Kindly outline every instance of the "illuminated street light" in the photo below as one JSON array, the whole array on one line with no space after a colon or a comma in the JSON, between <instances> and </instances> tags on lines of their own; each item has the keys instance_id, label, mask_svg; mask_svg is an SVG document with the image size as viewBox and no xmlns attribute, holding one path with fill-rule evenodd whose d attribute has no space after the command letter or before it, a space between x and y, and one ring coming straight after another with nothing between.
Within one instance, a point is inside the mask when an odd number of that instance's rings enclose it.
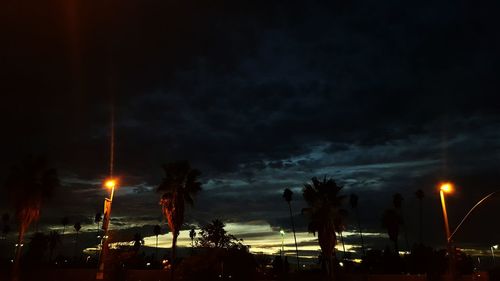
<instances>
[{"instance_id":1,"label":"illuminated street light","mask_svg":"<svg viewBox=\"0 0 500 281\"><path fill-rule=\"evenodd\" d=\"M110 179L105 182L105 186L108 188L114 188L116 184L116 181L114 179Z\"/></svg>"},{"instance_id":2,"label":"illuminated street light","mask_svg":"<svg viewBox=\"0 0 500 281\"><path fill-rule=\"evenodd\" d=\"M451 235L449 225L447 211L445 199L445 194L449 194L453 192L453 186L454 185L449 182L445 182L440 185L440 195L444 219L446 236L446 241L449 242L450 236Z\"/></svg>"},{"instance_id":3,"label":"illuminated street light","mask_svg":"<svg viewBox=\"0 0 500 281\"><path fill-rule=\"evenodd\" d=\"M456 250L452 246L453 238L457 232L461 229L461 227L467 220L473 212L485 202L492 197L500 192L500 190L494 191L488 194L477 202L466 214L460 222L454 229L450 235L450 229L449 225L447 212L445 198L445 194L453 193L454 187L452 183L448 182L443 182L439 187L445 227L446 234L447 248L449 254L450 260L449 266L450 266L449 272L453 275L455 256L454 251ZM498 249L499 245L494 245L490 247L493 259L493 263L495 263L495 255L494 250Z\"/></svg>"},{"instance_id":4,"label":"illuminated street light","mask_svg":"<svg viewBox=\"0 0 500 281\"><path fill-rule=\"evenodd\" d=\"M449 182L445 182L441 184L439 188L440 192L440 196L444 221L445 230L446 236L447 251L448 251L450 261L449 264L449 272L452 276L453 274L454 262L454 255L452 249L450 237L451 235L449 224L447 211L445 198L445 194L448 194L453 192L453 186L454 185Z\"/></svg>"},{"instance_id":5,"label":"illuminated street light","mask_svg":"<svg viewBox=\"0 0 500 281\"><path fill-rule=\"evenodd\" d=\"M281 254L281 255L283 259L284 251L284 240L285 232L282 228L280 231L281 239L282 237Z\"/></svg>"},{"instance_id":6,"label":"illuminated street light","mask_svg":"<svg viewBox=\"0 0 500 281\"><path fill-rule=\"evenodd\" d=\"M496 262L494 250L497 250L499 246L500 245L494 245L490 247L492 256L493 264L494 266L496 263Z\"/></svg>"},{"instance_id":7,"label":"illuminated street light","mask_svg":"<svg viewBox=\"0 0 500 281\"><path fill-rule=\"evenodd\" d=\"M104 186L109 189L111 189L111 194L109 200L112 201L114 196L114 191L117 184L117 183L116 179L109 179L105 182Z\"/></svg>"},{"instance_id":8,"label":"illuminated street light","mask_svg":"<svg viewBox=\"0 0 500 281\"><path fill-rule=\"evenodd\" d=\"M443 191L445 193L452 193L453 191L453 184L449 182L444 182L446 183L442 183L440 187L440 191Z\"/></svg>"},{"instance_id":9,"label":"illuminated street light","mask_svg":"<svg viewBox=\"0 0 500 281\"><path fill-rule=\"evenodd\" d=\"M109 178L104 182L104 186L109 189L111 189L110 198L105 198L104 203L104 214L103 219L102 228L104 232L101 241L101 253L100 251L98 270L96 276L96 280L100 280L104 279L104 261L103 257L108 247L108 229L110 220L112 204L114 195L114 192L117 185L117 180L113 178Z\"/></svg>"}]
</instances>

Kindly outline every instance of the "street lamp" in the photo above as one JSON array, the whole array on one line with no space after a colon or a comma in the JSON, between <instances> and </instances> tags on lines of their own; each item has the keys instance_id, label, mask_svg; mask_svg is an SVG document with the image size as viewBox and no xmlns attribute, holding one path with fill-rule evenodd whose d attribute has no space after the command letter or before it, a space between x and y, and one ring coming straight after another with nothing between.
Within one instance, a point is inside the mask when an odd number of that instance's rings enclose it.
<instances>
[{"instance_id":1,"label":"street lamp","mask_svg":"<svg viewBox=\"0 0 500 281\"><path fill-rule=\"evenodd\" d=\"M498 249L499 245L494 245L490 247L492 256L493 264L494 266L496 263L494 250L497 250Z\"/></svg>"},{"instance_id":2,"label":"street lamp","mask_svg":"<svg viewBox=\"0 0 500 281\"><path fill-rule=\"evenodd\" d=\"M284 240L285 232L282 228L280 231L280 233L282 241L281 250L281 255L283 259L284 251Z\"/></svg>"},{"instance_id":3,"label":"street lamp","mask_svg":"<svg viewBox=\"0 0 500 281\"><path fill-rule=\"evenodd\" d=\"M440 185L440 195L442 208L444 219L445 226L446 238L447 243L449 243L450 236L451 234L448 219L446 204L445 199L445 194L449 194L453 192L453 184L449 182L445 182Z\"/></svg>"},{"instance_id":4,"label":"street lamp","mask_svg":"<svg viewBox=\"0 0 500 281\"><path fill-rule=\"evenodd\" d=\"M104 279L104 257L106 254L108 246L108 228L110 220L111 210L114 194L115 189L117 185L117 180L113 178L109 178L103 183L106 188L111 190L110 196L109 198L105 198L104 203L104 214L103 219L102 228L104 232L101 241L101 250L99 260L98 270L96 276L96 280L100 280Z\"/></svg>"},{"instance_id":5,"label":"street lamp","mask_svg":"<svg viewBox=\"0 0 500 281\"><path fill-rule=\"evenodd\" d=\"M461 228L464 223L477 208L482 205L482 203L500 192L500 190L494 191L488 194L480 200L471 208L460 222L454 229L450 235L450 231L446 206L445 199L445 194L452 193L454 190L453 184L449 182L443 182L439 187L440 191L440 195L443 212L445 227L446 234L447 248L449 254L450 260L449 267L450 265L450 274L454 275L453 274L454 266L454 253L455 249L451 247L452 242L455 235ZM490 247L493 259L493 263L495 263L495 255L494 250L498 249L499 245L494 245Z\"/></svg>"},{"instance_id":6,"label":"street lamp","mask_svg":"<svg viewBox=\"0 0 500 281\"><path fill-rule=\"evenodd\" d=\"M454 261L454 256L453 251L451 245L451 238L450 240L451 234L449 224L447 211L445 198L445 194L449 194L453 192L454 188L453 189L453 184L449 182L445 182L441 184L439 188L440 192L440 196L442 208L445 227L446 238L447 248L449 256L450 261L449 264L449 270L451 275L453 275Z\"/></svg>"}]
</instances>

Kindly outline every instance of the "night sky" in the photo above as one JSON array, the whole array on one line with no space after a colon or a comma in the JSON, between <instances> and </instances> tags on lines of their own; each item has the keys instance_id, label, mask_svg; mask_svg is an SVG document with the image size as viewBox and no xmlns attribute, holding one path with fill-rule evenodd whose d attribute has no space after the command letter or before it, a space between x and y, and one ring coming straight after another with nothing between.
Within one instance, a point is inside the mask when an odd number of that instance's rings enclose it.
<instances>
[{"instance_id":1,"label":"night sky","mask_svg":"<svg viewBox=\"0 0 500 281\"><path fill-rule=\"evenodd\" d=\"M377 236L384 232L380 222L383 211L392 206L392 195L397 191L406 198L403 204L410 242L416 242L418 229L416 189L424 189L424 239L431 245L444 246L444 234L436 185L442 180L452 180L458 191L449 198L450 220L453 225L486 193L499 189L500 131L500 40L499 1L133 1L34 1L30 3L6 0L0 3L0 109L1 139L0 178L3 182L10 168L28 154L44 154L58 171L63 184L42 212L41 229L57 227L62 216L67 215L71 221L82 221L84 232L93 230L92 217L100 210L106 192L101 185L109 170L110 105L115 104L116 134L116 173L121 180L113 211L115 218L111 226L127 241L136 230L152 236L152 225L162 222L158 194L153 191L164 176L160 164L183 158L202 171L203 190L186 216L187 227L219 218L232 224L230 229L246 240L256 239L255 248L273 237L279 240L279 227L289 228L288 208L280 195L286 186L295 191L293 206L300 231L306 232L306 220L299 213L306 205L301 196L301 187L312 177L331 176L344 186L344 194L358 193L363 230L373 233L372 246L383 248L390 240ZM485 249L500 242L498 221L499 199L479 210L456 238L459 246ZM0 194L0 212L8 211L8 201ZM356 235L348 236L350 243L357 243ZM353 230L355 220L350 220L348 230Z\"/></svg>"}]
</instances>

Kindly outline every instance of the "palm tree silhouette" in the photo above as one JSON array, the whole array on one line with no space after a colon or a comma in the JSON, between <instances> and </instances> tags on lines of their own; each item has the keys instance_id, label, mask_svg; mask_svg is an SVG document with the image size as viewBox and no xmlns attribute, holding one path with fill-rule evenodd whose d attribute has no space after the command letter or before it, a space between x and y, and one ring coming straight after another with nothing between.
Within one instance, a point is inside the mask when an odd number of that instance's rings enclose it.
<instances>
[{"instance_id":1,"label":"palm tree silhouette","mask_svg":"<svg viewBox=\"0 0 500 281\"><path fill-rule=\"evenodd\" d=\"M402 203L404 199L402 195L399 193L395 193L393 196L393 205L395 209L399 214L401 222L401 224L403 228L404 235L406 247L406 249L410 249L409 246L408 236L402 208Z\"/></svg>"},{"instance_id":2,"label":"palm tree silhouette","mask_svg":"<svg viewBox=\"0 0 500 281\"><path fill-rule=\"evenodd\" d=\"M399 254L398 240L399 232L400 225L402 224L402 220L398 212L394 209L388 209L383 213L382 222L382 226L387 230L389 238L394 244L395 254Z\"/></svg>"},{"instance_id":3,"label":"palm tree silhouette","mask_svg":"<svg viewBox=\"0 0 500 281\"><path fill-rule=\"evenodd\" d=\"M336 218L340 216L340 208L345 197L345 196L339 194L342 189L333 179L327 179L326 177L321 181L314 177L312 180L312 184L305 184L303 190L303 197L310 207L303 210L303 212L308 214L310 221L307 229L314 234L318 232L318 239L322 254L327 264L327 272L329 276L333 278L333 266L331 258L332 257L337 240L336 239L335 222Z\"/></svg>"},{"instance_id":4,"label":"palm tree silhouette","mask_svg":"<svg viewBox=\"0 0 500 281\"><path fill-rule=\"evenodd\" d=\"M66 227L69 223L69 218L67 217L63 217L61 220L61 223L63 226L62 236L63 234L64 236Z\"/></svg>"},{"instance_id":5,"label":"palm tree silhouette","mask_svg":"<svg viewBox=\"0 0 500 281\"><path fill-rule=\"evenodd\" d=\"M197 180L201 173L197 170L191 168L190 164L186 161L178 161L163 165L163 169L165 173L165 177L157 189L157 191L163 193L159 204L162 206L162 212L167 221L173 237L172 242L172 250L171 254L172 264L174 264L176 257L176 245L180 229L184 222L185 204L193 205L193 196L201 190L201 183Z\"/></svg>"},{"instance_id":6,"label":"palm tree silhouette","mask_svg":"<svg viewBox=\"0 0 500 281\"><path fill-rule=\"evenodd\" d=\"M196 232L194 228L192 228L189 233L189 234L191 241L191 254L193 254L194 246L194 240L196 236Z\"/></svg>"},{"instance_id":7,"label":"palm tree silhouette","mask_svg":"<svg viewBox=\"0 0 500 281\"><path fill-rule=\"evenodd\" d=\"M285 188L283 195L284 200L287 202L289 209L290 217L294 239L296 251L297 267L298 270L300 270L299 257L298 246L296 236L296 232L293 218L291 206L291 203L293 195L293 191L288 188Z\"/></svg>"},{"instance_id":8,"label":"palm tree silhouette","mask_svg":"<svg viewBox=\"0 0 500 281\"><path fill-rule=\"evenodd\" d=\"M74 249L74 258L76 259L77 252L77 248L78 242L79 232L81 229L81 224L80 222L76 222L74 225L74 228L76 232L75 244Z\"/></svg>"},{"instance_id":9,"label":"palm tree silhouette","mask_svg":"<svg viewBox=\"0 0 500 281\"><path fill-rule=\"evenodd\" d=\"M399 211L402 207L402 203L404 199L400 193L395 193L393 196L393 205L395 209Z\"/></svg>"},{"instance_id":10,"label":"palm tree silhouette","mask_svg":"<svg viewBox=\"0 0 500 281\"><path fill-rule=\"evenodd\" d=\"M13 281L18 279L19 260L21 256L22 248L24 241L24 237L31 223L38 221L42 204L44 200L50 198L54 189L60 184L56 170L52 168L48 168L48 164L45 157L37 157L29 156L23 160L20 165L12 167L5 183L5 187L10 197L10 201L14 204L17 218L19 222L19 231L14 266Z\"/></svg>"},{"instance_id":11,"label":"palm tree silhouette","mask_svg":"<svg viewBox=\"0 0 500 281\"><path fill-rule=\"evenodd\" d=\"M361 226L360 221L358 205L359 197L355 194L351 194L350 197L350 204L351 208L355 210L357 223L359 233L361 242L361 246L363 255L364 258L366 255L364 243L363 235Z\"/></svg>"},{"instance_id":12,"label":"palm tree silhouette","mask_svg":"<svg viewBox=\"0 0 500 281\"><path fill-rule=\"evenodd\" d=\"M57 246L61 243L61 238L60 234L56 231L50 231L48 237L49 256L49 262L53 262L52 261L53 252Z\"/></svg>"},{"instance_id":13,"label":"palm tree silhouette","mask_svg":"<svg viewBox=\"0 0 500 281\"><path fill-rule=\"evenodd\" d=\"M415 192L415 195L419 202L419 241L421 245L423 242L423 203L423 199L425 196L423 190L419 189Z\"/></svg>"},{"instance_id":14,"label":"palm tree silhouette","mask_svg":"<svg viewBox=\"0 0 500 281\"><path fill-rule=\"evenodd\" d=\"M158 237L161 233L161 229L160 225L155 225L153 228L153 232L156 237L156 258L158 258Z\"/></svg>"}]
</instances>

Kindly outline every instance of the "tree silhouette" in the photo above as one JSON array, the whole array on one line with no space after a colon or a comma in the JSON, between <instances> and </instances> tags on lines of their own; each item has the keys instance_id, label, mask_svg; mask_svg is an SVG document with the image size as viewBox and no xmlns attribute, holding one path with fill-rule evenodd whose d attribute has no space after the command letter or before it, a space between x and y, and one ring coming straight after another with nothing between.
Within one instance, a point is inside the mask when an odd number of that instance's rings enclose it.
<instances>
[{"instance_id":1,"label":"tree silhouette","mask_svg":"<svg viewBox=\"0 0 500 281\"><path fill-rule=\"evenodd\" d=\"M53 253L56 247L60 244L61 244L61 238L60 234L56 231L50 231L48 237L49 256L49 262L52 262Z\"/></svg>"},{"instance_id":2,"label":"tree silhouette","mask_svg":"<svg viewBox=\"0 0 500 281\"><path fill-rule=\"evenodd\" d=\"M421 245L423 242L423 200L425 196L423 190L419 189L415 192L415 195L419 202L419 241Z\"/></svg>"},{"instance_id":3,"label":"tree silhouette","mask_svg":"<svg viewBox=\"0 0 500 281\"><path fill-rule=\"evenodd\" d=\"M191 168L190 164L186 161L178 161L163 165L163 169L165 173L165 177L156 191L163 193L161 197L160 204L162 207L162 212L167 221L173 237L172 242L172 263L175 263L177 238L179 234L180 229L184 222L185 204L193 205L193 195L194 195L201 190L201 183L197 180L201 173L197 170Z\"/></svg>"},{"instance_id":4,"label":"tree silhouette","mask_svg":"<svg viewBox=\"0 0 500 281\"><path fill-rule=\"evenodd\" d=\"M2 214L2 224L4 225L8 224L10 220L10 216L9 213L6 213Z\"/></svg>"},{"instance_id":5,"label":"tree silhouette","mask_svg":"<svg viewBox=\"0 0 500 281\"><path fill-rule=\"evenodd\" d=\"M400 225L402 224L402 220L399 214L396 210L392 209L387 209L384 213L382 219L382 225L387 231L390 240L394 243L394 248L397 255L399 253L398 240Z\"/></svg>"},{"instance_id":6,"label":"tree silhouette","mask_svg":"<svg viewBox=\"0 0 500 281\"><path fill-rule=\"evenodd\" d=\"M74 252L74 258L76 259L77 252L78 242L79 233L81 229L81 224L80 222L76 222L74 225L74 229L76 233L75 241Z\"/></svg>"},{"instance_id":7,"label":"tree silhouette","mask_svg":"<svg viewBox=\"0 0 500 281\"><path fill-rule=\"evenodd\" d=\"M293 191L288 188L285 188L283 195L284 200L287 202L289 209L290 217L294 239L296 251L297 267L298 270L300 270L299 257L298 246L296 236L295 224L294 223L292 211L291 207L291 203L293 195Z\"/></svg>"},{"instance_id":8,"label":"tree silhouette","mask_svg":"<svg viewBox=\"0 0 500 281\"><path fill-rule=\"evenodd\" d=\"M308 230L314 234L318 233L318 240L322 253L327 265L327 272L329 276L333 278L333 266L331 258L337 241L336 239L335 222L336 218L340 216L340 208L345 197L339 194L342 189L333 179L327 179L326 177L321 181L314 177L312 180L312 184L308 183L304 185L303 192L303 197L310 207L302 211L309 215L310 223L309 221Z\"/></svg>"},{"instance_id":9,"label":"tree silhouette","mask_svg":"<svg viewBox=\"0 0 500 281\"><path fill-rule=\"evenodd\" d=\"M133 237L133 248L135 252L137 252L139 251L141 246L145 244L143 236L139 233L135 233Z\"/></svg>"},{"instance_id":10,"label":"tree silhouette","mask_svg":"<svg viewBox=\"0 0 500 281\"><path fill-rule=\"evenodd\" d=\"M55 188L60 185L56 170L52 168L48 168L48 164L45 157L37 157L29 156L23 160L21 164L12 167L5 183L5 187L16 212L16 217L19 222L19 231L14 266L13 280L17 280L18 276L19 262L25 235L31 223L38 221L43 200L50 198Z\"/></svg>"},{"instance_id":11,"label":"tree silhouette","mask_svg":"<svg viewBox=\"0 0 500 281\"><path fill-rule=\"evenodd\" d=\"M404 199L400 193L395 193L393 196L393 204L394 208L398 210L402 208L402 203Z\"/></svg>"},{"instance_id":12,"label":"tree silhouette","mask_svg":"<svg viewBox=\"0 0 500 281\"><path fill-rule=\"evenodd\" d=\"M404 235L406 247L409 251L409 244L406 226L405 222L402 208L402 204L404 199L402 195L399 193L395 193L393 196L393 205L395 209L399 214L401 222L401 224L403 228Z\"/></svg>"},{"instance_id":13,"label":"tree silhouette","mask_svg":"<svg viewBox=\"0 0 500 281\"><path fill-rule=\"evenodd\" d=\"M33 264L37 264L43 261L45 253L47 249L48 245L48 237L44 234L40 232L35 232L31 238L29 243L27 252L23 258L25 257L27 261L33 265Z\"/></svg>"},{"instance_id":14,"label":"tree silhouette","mask_svg":"<svg viewBox=\"0 0 500 281\"><path fill-rule=\"evenodd\" d=\"M189 234L191 241L191 254L193 254L194 244L194 240L196 236L196 232L194 228L192 228L189 233Z\"/></svg>"},{"instance_id":15,"label":"tree silhouette","mask_svg":"<svg viewBox=\"0 0 500 281\"><path fill-rule=\"evenodd\" d=\"M351 194L350 197L350 204L351 208L355 210L357 223L359 233L360 237L362 250L363 256L364 258L366 255L364 243L363 235L360 221L359 212L358 206L359 198L356 194Z\"/></svg>"},{"instance_id":16,"label":"tree silhouette","mask_svg":"<svg viewBox=\"0 0 500 281\"><path fill-rule=\"evenodd\" d=\"M62 236L63 234L64 236L66 227L69 223L69 218L67 217L63 217L61 220L61 223L63 226Z\"/></svg>"},{"instance_id":17,"label":"tree silhouette","mask_svg":"<svg viewBox=\"0 0 500 281\"><path fill-rule=\"evenodd\" d=\"M153 232L156 237L156 256L158 259L158 237L161 233L161 229L160 225L155 225L153 228Z\"/></svg>"},{"instance_id":18,"label":"tree silhouette","mask_svg":"<svg viewBox=\"0 0 500 281\"><path fill-rule=\"evenodd\" d=\"M2 216L2 234L4 239L6 239L8 234L10 231L10 226L9 221L10 223L10 217L9 213L4 213Z\"/></svg>"},{"instance_id":19,"label":"tree silhouette","mask_svg":"<svg viewBox=\"0 0 500 281\"><path fill-rule=\"evenodd\" d=\"M220 219L215 219L210 223L202 227L200 233L200 237L198 240L199 245L204 248L227 249L244 249L245 247L241 242L243 240L237 239L234 235L228 234L225 229L225 225Z\"/></svg>"}]
</instances>

